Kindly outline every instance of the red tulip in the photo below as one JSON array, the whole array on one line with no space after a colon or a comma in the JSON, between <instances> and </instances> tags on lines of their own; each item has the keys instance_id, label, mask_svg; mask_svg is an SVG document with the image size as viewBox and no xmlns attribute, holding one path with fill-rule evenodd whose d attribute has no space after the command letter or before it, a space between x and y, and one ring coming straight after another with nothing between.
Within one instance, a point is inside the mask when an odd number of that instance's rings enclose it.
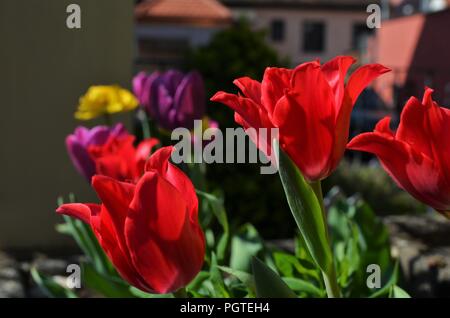
<instances>
[{"instance_id":1,"label":"red tulip","mask_svg":"<svg viewBox=\"0 0 450 318\"><path fill-rule=\"evenodd\" d=\"M266 69L261 83L247 77L237 79L233 82L241 91L244 96L219 92L210 100L223 103L235 110L235 121L246 129L250 127L257 129L279 127L279 138L281 147L291 158L309 181L316 181L326 178L336 167L343 155L348 138L351 111L360 93L376 77L388 71L384 66L377 64L365 65L356 70L350 77L346 86L344 82L346 73L355 60L348 56L337 57L323 65L316 61L302 64L292 70L288 69L270 67ZM270 138L261 140L255 141L259 148L267 148L271 154ZM261 145L264 141L268 145Z\"/></svg>"},{"instance_id":2,"label":"red tulip","mask_svg":"<svg viewBox=\"0 0 450 318\"><path fill-rule=\"evenodd\" d=\"M374 132L361 134L352 139L346 148L374 153L379 159L383 167L399 186L408 192L417 199L450 217L450 110L439 106L431 97L433 90L426 88L422 103L416 97L411 97L406 104L401 114L400 123L396 133L389 128L390 118L386 117L378 122Z\"/></svg>"},{"instance_id":3,"label":"red tulip","mask_svg":"<svg viewBox=\"0 0 450 318\"><path fill-rule=\"evenodd\" d=\"M202 267L205 251L205 242L203 233L198 222L198 203L195 191L191 182L183 172L168 162L174 147L166 147L159 150L147 161L144 174L136 184L121 182L109 177L97 175L93 177L92 184L103 204L64 204L57 209L58 213L74 217L90 224L100 244L122 277L132 285L144 291L152 293L169 293L187 285L195 277Z\"/></svg>"},{"instance_id":4,"label":"red tulip","mask_svg":"<svg viewBox=\"0 0 450 318\"><path fill-rule=\"evenodd\" d=\"M152 149L155 145L159 143L158 139L154 138L150 138L143 141L135 148L133 144L135 139L133 135L128 134L120 136L111 136L105 144L99 145L95 145L88 147L89 154L95 165L96 174L108 176L121 181L137 181L142 175L144 171L144 167L145 163L149 157Z\"/></svg>"}]
</instances>

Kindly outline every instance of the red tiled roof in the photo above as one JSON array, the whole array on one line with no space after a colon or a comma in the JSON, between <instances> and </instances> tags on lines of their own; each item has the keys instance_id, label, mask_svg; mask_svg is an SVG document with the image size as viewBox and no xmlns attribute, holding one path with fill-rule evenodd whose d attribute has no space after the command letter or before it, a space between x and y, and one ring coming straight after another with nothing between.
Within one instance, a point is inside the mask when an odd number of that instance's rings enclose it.
<instances>
[{"instance_id":1,"label":"red tiled roof","mask_svg":"<svg viewBox=\"0 0 450 318\"><path fill-rule=\"evenodd\" d=\"M231 13L229 9L216 0L147 0L138 4L135 8L135 17L138 22L153 23L182 23L191 24L210 25L225 24L231 22Z\"/></svg>"}]
</instances>

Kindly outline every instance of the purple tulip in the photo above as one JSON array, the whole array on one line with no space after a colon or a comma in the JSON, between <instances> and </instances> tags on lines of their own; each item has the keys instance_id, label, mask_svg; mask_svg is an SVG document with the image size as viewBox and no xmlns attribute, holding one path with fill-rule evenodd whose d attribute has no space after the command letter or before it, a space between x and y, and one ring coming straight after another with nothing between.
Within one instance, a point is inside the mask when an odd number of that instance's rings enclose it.
<instances>
[{"instance_id":1,"label":"purple tulip","mask_svg":"<svg viewBox=\"0 0 450 318\"><path fill-rule=\"evenodd\" d=\"M175 70L170 70L164 73L156 72L149 74L142 72L135 76L133 80L133 87L135 95L138 97L140 103L151 117L155 119L160 126L165 129L172 130L178 127L184 127L190 129L194 128L194 120L198 119L202 119L205 113L205 90L203 81L201 75L195 71L185 74Z\"/></svg>"},{"instance_id":2,"label":"purple tulip","mask_svg":"<svg viewBox=\"0 0 450 318\"><path fill-rule=\"evenodd\" d=\"M93 145L95 146L104 145L110 136L119 136L128 133L122 124L118 124L111 128L107 126L97 126L91 129L80 126L75 129L74 133L66 137L66 145L69 156L77 171L86 178L89 183L96 170L95 164L88 152L88 148Z\"/></svg>"}]
</instances>

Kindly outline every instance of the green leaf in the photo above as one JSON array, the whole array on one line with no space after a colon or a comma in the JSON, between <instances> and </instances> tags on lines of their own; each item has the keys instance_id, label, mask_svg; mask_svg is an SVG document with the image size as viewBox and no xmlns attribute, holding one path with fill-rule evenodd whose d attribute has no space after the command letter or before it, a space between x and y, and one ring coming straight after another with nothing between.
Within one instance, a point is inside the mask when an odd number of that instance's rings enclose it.
<instances>
[{"instance_id":1,"label":"green leaf","mask_svg":"<svg viewBox=\"0 0 450 318\"><path fill-rule=\"evenodd\" d=\"M223 233L220 238L217 244L216 249L217 257L219 262L223 261L225 258L226 253L228 245L229 239L229 233Z\"/></svg>"},{"instance_id":2,"label":"green leaf","mask_svg":"<svg viewBox=\"0 0 450 318\"><path fill-rule=\"evenodd\" d=\"M202 285L204 281L205 281L210 278L210 273L206 271L202 271L197 274L197 275L189 284L186 288L187 292L194 292L201 288Z\"/></svg>"},{"instance_id":3,"label":"green leaf","mask_svg":"<svg viewBox=\"0 0 450 318\"><path fill-rule=\"evenodd\" d=\"M297 259L300 263L306 270L317 271L317 267L314 263L314 262L309 252L306 247L306 243L304 241L302 236L300 235L296 235L295 242L295 255Z\"/></svg>"},{"instance_id":4,"label":"green leaf","mask_svg":"<svg viewBox=\"0 0 450 318\"><path fill-rule=\"evenodd\" d=\"M281 277L263 263L258 259L255 256L252 260L253 277L254 277L256 289L256 296L262 298L297 298L296 294L295 294L281 278Z\"/></svg>"},{"instance_id":5,"label":"green leaf","mask_svg":"<svg viewBox=\"0 0 450 318\"><path fill-rule=\"evenodd\" d=\"M345 297L357 297L368 296L375 291L369 289L366 282L367 277L366 268L371 264L378 264L382 270L382 281L385 282L390 276L394 267L394 263L390 255L390 245L388 232L385 226L368 205L356 195L348 198L343 195L337 187L331 190L327 196L330 203L328 210L328 222L332 240L332 246L339 276L338 279L339 283L344 290ZM376 297L386 297L389 293L390 287L381 290L376 290Z\"/></svg>"},{"instance_id":6,"label":"green leaf","mask_svg":"<svg viewBox=\"0 0 450 318\"><path fill-rule=\"evenodd\" d=\"M30 270L31 276L32 278L43 292L45 293L47 297L54 298L77 298L78 296L70 289L64 287L54 280L53 278L44 276L37 271L35 267L32 267Z\"/></svg>"},{"instance_id":7,"label":"green leaf","mask_svg":"<svg viewBox=\"0 0 450 318\"><path fill-rule=\"evenodd\" d=\"M212 194L208 193L198 190L196 190L196 193L201 197L205 199L211 207L211 209L214 214L224 230L224 232L229 232L229 228L228 221L226 213L223 202L223 200Z\"/></svg>"},{"instance_id":8,"label":"green leaf","mask_svg":"<svg viewBox=\"0 0 450 318\"><path fill-rule=\"evenodd\" d=\"M367 204L361 200L355 203L356 209L354 220L360 229L361 235L361 239L359 240L360 246L364 251L364 257L363 266L367 266L369 264L377 264L382 268L387 268L392 267L393 263L390 253L390 242L388 229Z\"/></svg>"},{"instance_id":9,"label":"green leaf","mask_svg":"<svg viewBox=\"0 0 450 318\"><path fill-rule=\"evenodd\" d=\"M299 170L289 157L280 149L278 154L279 172L288 203L295 220L312 258L323 271L328 273L331 267L332 261L332 256L330 248L328 244L325 224L323 219L321 205L312 187L308 184ZM279 149L278 141L274 140L273 149Z\"/></svg>"},{"instance_id":10,"label":"green leaf","mask_svg":"<svg viewBox=\"0 0 450 318\"><path fill-rule=\"evenodd\" d=\"M391 293L390 298L411 298L411 296L404 290L398 286L397 285L393 285Z\"/></svg>"},{"instance_id":11,"label":"green leaf","mask_svg":"<svg viewBox=\"0 0 450 318\"><path fill-rule=\"evenodd\" d=\"M173 298L175 297L171 294L152 294L144 292L132 286L130 286L129 290L132 295L137 298Z\"/></svg>"},{"instance_id":12,"label":"green leaf","mask_svg":"<svg viewBox=\"0 0 450 318\"><path fill-rule=\"evenodd\" d=\"M349 218L346 213L349 206L344 202L337 202L328 209L328 224L334 240L334 242L339 242L346 241L352 236L351 230L349 224Z\"/></svg>"},{"instance_id":13,"label":"green leaf","mask_svg":"<svg viewBox=\"0 0 450 318\"><path fill-rule=\"evenodd\" d=\"M97 272L93 266L89 263L83 263L82 265L83 281L86 286L87 287L97 292L106 297L117 298L130 298L135 296L130 289L130 285L121 279L116 277L111 277Z\"/></svg>"},{"instance_id":14,"label":"green leaf","mask_svg":"<svg viewBox=\"0 0 450 318\"><path fill-rule=\"evenodd\" d=\"M258 254L263 248L263 243L256 229L250 224L246 224L238 230L237 235L233 236L231 243L230 267L236 270L239 270L245 272L249 272L251 268L252 257Z\"/></svg>"},{"instance_id":15,"label":"green leaf","mask_svg":"<svg viewBox=\"0 0 450 318\"><path fill-rule=\"evenodd\" d=\"M205 239L207 248L209 249L213 249L215 245L215 239L214 232L211 230L213 229L207 228L209 229L205 229L204 233L205 235Z\"/></svg>"},{"instance_id":16,"label":"green leaf","mask_svg":"<svg viewBox=\"0 0 450 318\"><path fill-rule=\"evenodd\" d=\"M311 283L307 281L301 279L290 277L283 277L283 281L287 284L290 289L296 292L304 293L311 297L323 297L326 295L326 291L322 290Z\"/></svg>"},{"instance_id":17,"label":"green leaf","mask_svg":"<svg viewBox=\"0 0 450 318\"><path fill-rule=\"evenodd\" d=\"M222 261L225 257L226 250L228 245L230 234L229 226L226 211L224 206L223 199L219 199L217 196L199 190L195 190L197 194L204 199L217 219L222 228L224 232L220 238L217 244L216 248L216 252L218 261Z\"/></svg>"},{"instance_id":18,"label":"green leaf","mask_svg":"<svg viewBox=\"0 0 450 318\"><path fill-rule=\"evenodd\" d=\"M273 255L274 260L276 265L276 267L280 273L284 276L289 277L293 277L296 270L298 272L300 268L300 264L295 256L284 253L279 252L275 252Z\"/></svg>"},{"instance_id":19,"label":"green leaf","mask_svg":"<svg viewBox=\"0 0 450 318\"><path fill-rule=\"evenodd\" d=\"M235 277L247 287L249 294L250 297L256 295L256 288L253 276L251 274L241 271L232 269L232 268L222 266L218 266L218 268L224 272L229 274Z\"/></svg>"},{"instance_id":20,"label":"green leaf","mask_svg":"<svg viewBox=\"0 0 450 318\"><path fill-rule=\"evenodd\" d=\"M67 223L63 223L61 224L57 224L56 227L55 226L57 232L66 235L72 235L71 230Z\"/></svg>"},{"instance_id":21,"label":"green leaf","mask_svg":"<svg viewBox=\"0 0 450 318\"><path fill-rule=\"evenodd\" d=\"M273 256L277 269L283 277L295 277L308 278L308 279L312 278L316 281L322 282L321 274L317 267L315 266L307 260L299 259L292 255L281 252L274 252Z\"/></svg>"},{"instance_id":22,"label":"green leaf","mask_svg":"<svg viewBox=\"0 0 450 318\"><path fill-rule=\"evenodd\" d=\"M86 224L79 220L77 220L67 216L64 216L64 218L69 227L72 234L77 243L83 251L93 264L97 271L103 273L108 273L110 266L106 256L98 243L98 242L89 225Z\"/></svg>"},{"instance_id":23,"label":"green leaf","mask_svg":"<svg viewBox=\"0 0 450 318\"><path fill-rule=\"evenodd\" d=\"M211 256L210 277L210 282L211 282L213 286L213 290L211 290L213 297L226 298L230 297L230 296L227 290L223 281L223 278L219 270L219 268L217 262L217 258L214 252L213 251Z\"/></svg>"}]
</instances>

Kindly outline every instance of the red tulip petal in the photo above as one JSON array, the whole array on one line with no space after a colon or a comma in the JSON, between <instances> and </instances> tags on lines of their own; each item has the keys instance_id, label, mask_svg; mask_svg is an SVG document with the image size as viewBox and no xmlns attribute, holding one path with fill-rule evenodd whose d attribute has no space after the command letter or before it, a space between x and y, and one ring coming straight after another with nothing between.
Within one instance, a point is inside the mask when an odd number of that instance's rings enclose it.
<instances>
[{"instance_id":1,"label":"red tulip petal","mask_svg":"<svg viewBox=\"0 0 450 318\"><path fill-rule=\"evenodd\" d=\"M252 99L222 92L218 92L211 100L216 102L220 102L235 110L235 121L245 129L253 128L257 131L254 134L250 132L249 136L252 141L267 157L270 157L271 151L271 140L270 136L265 139L258 135L260 127L268 130L266 135L270 135L270 128L274 128L273 124L269 118L266 109L255 103Z\"/></svg>"},{"instance_id":2,"label":"red tulip petal","mask_svg":"<svg viewBox=\"0 0 450 318\"><path fill-rule=\"evenodd\" d=\"M264 108L257 104L251 99L236 95L223 92L217 92L211 99L211 101L223 103L232 109L236 112L252 127L257 129L263 127L269 128L273 126Z\"/></svg>"},{"instance_id":3,"label":"red tulip petal","mask_svg":"<svg viewBox=\"0 0 450 318\"><path fill-rule=\"evenodd\" d=\"M141 175L144 173L146 163L150 156L153 148L158 144L159 144L159 140L156 138L149 138L144 140L140 143L136 149L136 153L135 155L138 174Z\"/></svg>"},{"instance_id":4,"label":"red tulip petal","mask_svg":"<svg viewBox=\"0 0 450 318\"><path fill-rule=\"evenodd\" d=\"M345 94L342 103L338 112L335 124L335 137L332 155L329 163L331 170L330 172L336 168L343 156L345 151L348 140L350 127L351 113L353 107L347 94Z\"/></svg>"},{"instance_id":5,"label":"red tulip petal","mask_svg":"<svg viewBox=\"0 0 450 318\"><path fill-rule=\"evenodd\" d=\"M433 159L438 162L442 173L445 177L446 183L450 188L450 158L448 150L450 149L450 110L444 107L440 107L437 103L433 101L431 97L433 90L427 87L423 99L423 103L427 110L426 114L427 126L429 132L430 138L429 142L433 152Z\"/></svg>"},{"instance_id":6,"label":"red tulip petal","mask_svg":"<svg viewBox=\"0 0 450 318\"><path fill-rule=\"evenodd\" d=\"M336 131L335 136L336 136L332 162L331 165L332 167L336 167L344 154L348 140L349 131L351 115L351 111L352 107L347 107L352 104L344 99L345 107L342 107L338 118L336 124ZM385 117L376 124L374 131L381 134L385 135L387 137L393 137L394 135L393 131L390 128L390 117ZM347 94L343 98L348 99Z\"/></svg>"},{"instance_id":7,"label":"red tulip petal","mask_svg":"<svg viewBox=\"0 0 450 318\"><path fill-rule=\"evenodd\" d=\"M132 201L135 190L135 185L129 183L121 182L109 177L97 175L92 178L92 185L100 198L105 208L101 216L103 218L108 217L111 221L114 227L114 231L117 235L119 245L125 252L126 248L124 234L124 225L128 212L130 203Z\"/></svg>"},{"instance_id":8,"label":"red tulip petal","mask_svg":"<svg viewBox=\"0 0 450 318\"><path fill-rule=\"evenodd\" d=\"M350 77L346 87L346 90L349 97L351 106L353 106L362 91L377 77L391 70L379 64L369 64L361 67L356 70Z\"/></svg>"},{"instance_id":9,"label":"red tulip petal","mask_svg":"<svg viewBox=\"0 0 450 318\"><path fill-rule=\"evenodd\" d=\"M166 146L168 147L163 147L157 150L148 160L145 167L145 171L157 170L160 174L165 174L168 168L169 160L175 148L172 146Z\"/></svg>"},{"instance_id":10,"label":"red tulip petal","mask_svg":"<svg viewBox=\"0 0 450 318\"><path fill-rule=\"evenodd\" d=\"M128 166L126 165L121 157L112 155L108 155L101 158L95 159L96 165L96 174L101 175L107 176L113 178L117 180L125 180L130 179L128 170Z\"/></svg>"},{"instance_id":11,"label":"red tulip petal","mask_svg":"<svg viewBox=\"0 0 450 318\"><path fill-rule=\"evenodd\" d=\"M133 145L135 137L131 135L127 135L119 138L115 137L111 137L105 145L101 146L91 146L88 150L96 165L96 173L102 175L108 176L121 181L129 180L133 181L139 177L140 175L135 157L136 150Z\"/></svg>"},{"instance_id":12,"label":"red tulip petal","mask_svg":"<svg viewBox=\"0 0 450 318\"><path fill-rule=\"evenodd\" d=\"M126 244L124 232L125 222L134 193L135 189L134 185L118 181L109 177L96 175L92 180L92 185L103 203L101 213L92 216L91 221L92 226L100 243L107 253L113 263L118 269L121 274L132 284L142 289L147 287L139 283L139 276L133 266L129 252Z\"/></svg>"},{"instance_id":13,"label":"red tulip petal","mask_svg":"<svg viewBox=\"0 0 450 318\"><path fill-rule=\"evenodd\" d=\"M108 212L103 204L101 210L91 216L91 226L102 248L121 276L132 285L146 292L153 292L150 286L147 285L134 267L128 249L125 244L125 248L119 243L120 241L119 235L123 237L123 230L119 233L117 232L109 210Z\"/></svg>"},{"instance_id":14,"label":"red tulip petal","mask_svg":"<svg viewBox=\"0 0 450 318\"><path fill-rule=\"evenodd\" d=\"M444 150L450 148L450 125L447 124L450 122L450 111L437 105L432 99L431 95L434 90L427 88L424 95L422 103L413 97L409 100L402 111L400 123L397 133L397 138L409 144L413 147L438 163L440 167L441 172L445 177L446 183L450 185L450 158Z\"/></svg>"},{"instance_id":15,"label":"red tulip petal","mask_svg":"<svg viewBox=\"0 0 450 318\"><path fill-rule=\"evenodd\" d=\"M196 231L191 229L192 225L187 213L187 207L182 196L178 190L155 172L146 172L136 187L136 194L130 206L130 212L127 218L125 228L127 243L135 267L156 292L164 293L173 291L188 283L197 273L200 269L203 257L202 238Z\"/></svg>"},{"instance_id":16,"label":"red tulip petal","mask_svg":"<svg viewBox=\"0 0 450 318\"><path fill-rule=\"evenodd\" d=\"M322 73L318 63L306 63L296 69L292 79L293 90L285 95L276 106L273 118L274 124L280 128L280 144L295 162L307 179L311 181L321 179L327 176L329 172L328 164L332 154L334 135L334 97L328 83Z\"/></svg>"},{"instance_id":17,"label":"red tulip petal","mask_svg":"<svg viewBox=\"0 0 450 318\"><path fill-rule=\"evenodd\" d=\"M65 204L58 208L56 213L67 215L81 220L90 225L101 246L122 277L128 281L131 284L146 291L151 292L151 290L146 285L142 283L136 270L133 268L130 256L123 252L118 243L118 235L115 230L109 217L109 215L101 205L93 204L86 204L75 203L71 204Z\"/></svg>"},{"instance_id":18,"label":"red tulip petal","mask_svg":"<svg viewBox=\"0 0 450 318\"><path fill-rule=\"evenodd\" d=\"M156 171L151 171L145 173L137 185L135 195L130 205L130 213L129 218L138 217L145 221L142 225L150 228L158 233L159 237L165 240L176 240L179 236L184 224L187 205L180 191L176 188Z\"/></svg>"},{"instance_id":19,"label":"red tulip petal","mask_svg":"<svg viewBox=\"0 0 450 318\"><path fill-rule=\"evenodd\" d=\"M239 113L235 112L234 114L234 118L235 122L239 125L244 129L252 128L251 127L251 125L245 121L245 119L240 116Z\"/></svg>"},{"instance_id":20,"label":"red tulip petal","mask_svg":"<svg viewBox=\"0 0 450 318\"><path fill-rule=\"evenodd\" d=\"M388 116L387 116L383 118L376 124L374 131L387 137L394 137L394 132L391 130L390 125L391 118Z\"/></svg>"},{"instance_id":21,"label":"red tulip petal","mask_svg":"<svg viewBox=\"0 0 450 318\"><path fill-rule=\"evenodd\" d=\"M235 110L235 121L245 129L252 128L256 129L256 134L250 133L250 138L261 151L266 154L267 158L271 156L271 136L269 136L265 139L258 135L259 129L262 128L269 129L266 135L270 135L270 129L275 127L269 118L266 109L255 103L252 99L222 92L218 92L211 100L216 102L220 102L225 104L234 110Z\"/></svg>"},{"instance_id":22,"label":"red tulip petal","mask_svg":"<svg viewBox=\"0 0 450 318\"><path fill-rule=\"evenodd\" d=\"M442 150L449 149L450 145L450 138L446 138L450 135L450 125L447 124L450 122L450 110L444 107L440 107L437 103L433 101L431 95L433 93L433 89L427 88L424 95L422 104L426 110L426 114L425 115L427 123L427 129L432 140L430 142L433 147L434 155L435 153L436 158L450 158L446 153L442 153Z\"/></svg>"},{"instance_id":23,"label":"red tulip petal","mask_svg":"<svg viewBox=\"0 0 450 318\"><path fill-rule=\"evenodd\" d=\"M294 71L290 69L271 67L266 68L261 86L261 102L263 106L266 110L269 115L269 118L271 118L277 103L283 96L286 89L290 88L290 83L293 72Z\"/></svg>"},{"instance_id":24,"label":"red tulip petal","mask_svg":"<svg viewBox=\"0 0 450 318\"><path fill-rule=\"evenodd\" d=\"M402 141L396 140L392 137L388 137L384 134L374 133L364 133L354 138L347 146L349 149L369 152L375 154L379 159L385 169L397 184L417 199L439 210L444 210L450 206L450 196L447 195L450 190L443 182L442 177L434 162ZM441 195L446 192L445 196Z\"/></svg>"},{"instance_id":25,"label":"red tulip petal","mask_svg":"<svg viewBox=\"0 0 450 318\"><path fill-rule=\"evenodd\" d=\"M355 59L350 56L338 56L324 64L322 67L322 71L332 90L334 94L335 98L336 114L338 114L343 101L345 90L345 80L347 72L351 65L355 63Z\"/></svg>"},{"instance_id":26,"label":"red tulip petal","mask_svg":"<svg viewBox=\"0 0 450 318\"><path fill-rule=\"evenodd\" d=\"M344 91L344 94L340 105L336 105L337 114L336 112L335 135L336 137L330 162L331 171L335 168L341 159L344 153L348 139L350 124L351 113L357 98L362 91L373 79L390 70L379 64L372 64L370 65L366 65L358 69L352 74ZM350 60L344 62L343 69L347 66Z\"/></svg>"},{"instance_id":27,"label":"red tulip petal","mask_svg":"<svg viewBox=\"0 0 450 318\"><path fill-rule=\"evenodd\" d=\"M242 92L245 96L251 99L257 104L261 104L261 83L248 77L243 77L233 81L233 82Z\"/></svg>"},{"instance_id":28,"label":"red tulip petal","mask_svg":"<svg viewBox=\"0 0 450 318\"><path fill-rule=\"evenodd\" d=\"M433 158L433 152L431 146L432 143L430 133L427 126L427 108L418 100L414 97L411 97L406 104L401 114L399 127L396 134L396 138L409 144L426 155L430 158Z\"/></svg>"},{"instance_id":29,"label":"red tulip petal","mask_svg":"<svg viewBox=\"0 0 450 318\"><path fill-rule=\"evenodd\" d=\"M76 218L90 225L90 219L92 214L95 214L99 212L101 206L97 204L88 204L74 203L69 204L63 204L55 211L59 214L61 214Z\"/></svg>"},{"instance_id":30,"label":"red tulip petal","mask_svg":"<svg viewBox=\"0 0 450 318\"><path fill-rule=\"evenodd\" d=\"M146 167L146 171L150 171L154 170L158 172L162 178L171 183L183 196L188 207L188 211L192 219L197 219L198 205L198 201L194 187L190 179L178 168L169 162L169 159L175 147L170 146L168 147L164 147L155 152L148 161Z\"/></svg>"},{"instance_id":31,"label":"red tulip petal","mask_svg":"<svg viewBox=\"0 0 450 318\"><path fill-rule=\"evenodd\" d=\"M159 145L159 140L156 138L149 138L144 140L140 143L136 149L136 156L137 160L144 160L146 161L150 156L152 150L158 143Z\"/></svg>"}]
</instances>

